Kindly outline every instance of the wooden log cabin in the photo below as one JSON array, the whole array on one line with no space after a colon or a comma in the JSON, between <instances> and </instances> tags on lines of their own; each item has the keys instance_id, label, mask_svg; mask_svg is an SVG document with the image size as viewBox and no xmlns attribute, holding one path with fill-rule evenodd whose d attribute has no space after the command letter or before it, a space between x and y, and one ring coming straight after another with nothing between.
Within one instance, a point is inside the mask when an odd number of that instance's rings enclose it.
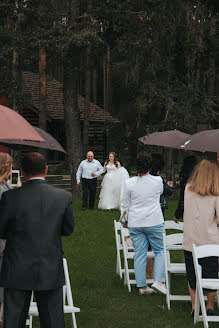
<instances>
[{"instance_id":1,"label":"wooden log cabin","mask_svg":"<svg viewBox=\"0 0 219 328\"><path fill-rule=\"evenodd\" d=\"M47 75L46 94L46 107L47 127L47 131L57 139L65 149L65 138L64 115L63 92L63 87L60 82L48 76ZM106 126L118 122L118 120L114 118L102 108L91 102L90 107L89 141L89 149L95 152L95 158L99 159L102 163L106 157L106 147L107 141ZM22 73L22 88L25 95L25 105L19 113L34 126L38 126L39 106L39 74L27 71ZM80 112L81 130L83 133L83 128L84 106L85 98L80 95L78 97L78 105ZM64 159L64 154L57 152L49 152L48 159L51 162L62 162ZM8 105L6 97L2 96L0 99L0 104Z\"/></svg>"}]
</instances>

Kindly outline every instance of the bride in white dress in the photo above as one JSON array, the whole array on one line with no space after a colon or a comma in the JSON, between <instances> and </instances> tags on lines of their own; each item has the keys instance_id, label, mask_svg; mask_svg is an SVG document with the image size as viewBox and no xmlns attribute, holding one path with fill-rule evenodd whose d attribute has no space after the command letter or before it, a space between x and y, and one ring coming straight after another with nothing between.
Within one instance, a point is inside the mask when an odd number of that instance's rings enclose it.
<instances>
[{"instance_id":1,"label":"bride in white dress","mask_svg":"<svg viewBox=\"0 0 219 328\"><path fill-rule=\"evenodd\" d=\"M105 175L101 184L101 191L99 197L99 199L98 208L104 210L116 209L120 209L120 199L124 182L129 178L129 174L125 168L121 167L120 163L116 160L116 156L114 152L110 152L107 160L104 165L104 168L103 173L107 172Z\"/></svg>"}]
</instances>

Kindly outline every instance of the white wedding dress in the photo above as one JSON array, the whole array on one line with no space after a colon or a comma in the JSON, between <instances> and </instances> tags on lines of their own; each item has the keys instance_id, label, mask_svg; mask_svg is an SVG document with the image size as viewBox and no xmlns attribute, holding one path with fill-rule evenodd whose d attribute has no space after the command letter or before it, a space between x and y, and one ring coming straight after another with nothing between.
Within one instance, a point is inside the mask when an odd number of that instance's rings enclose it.
<instances>
[{"instance_id":1,"label":"white wedding dress","mask_svg":"<svg viewBox=\"0 0 219 328\"><path fill-rule=\"evenodd\" d=\"M98 208L104 210L116 209L120 209L120 200L123 187L125 181L129 178L129 174L125 168L121 167L117 168L113 163L113 165L107 164L106 167L107 172L105 175L101 184L101 189L99 199Z\"/></svg>"}]
</instances>

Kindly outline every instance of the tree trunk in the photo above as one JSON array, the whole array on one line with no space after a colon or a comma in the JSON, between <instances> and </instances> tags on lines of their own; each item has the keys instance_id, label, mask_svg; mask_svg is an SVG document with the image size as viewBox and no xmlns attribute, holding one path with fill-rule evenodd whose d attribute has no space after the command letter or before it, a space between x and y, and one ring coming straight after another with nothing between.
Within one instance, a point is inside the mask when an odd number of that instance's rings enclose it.
<instances>
[{"instance_id":1,"label":"tree trunk","mask_svg":"<svg viewBox=\"0 0 219 328\"><path fill-rule=\"evenodd\" d=\"M88 151L89 137L89 126L90 106L90 85L91 79L90 64L90 60L91 48L89 47L87 47L86 52L86 63L85 82L85 94L84 113L83 132L83 150L84 154Z\"/></svg>"},{"instance_id":2,"label":"tree trunk","mask_svg":"<svg viewBox=\"0 0 219 328\"><path fill-rule=\"evenodd\" d=\"M39 127L44 130L46 131L47 127L46 126L46 53L45 48L41 48L39 51L39 111Z\"/></svg>"},{"instance_id":3,"label":"tree trunk","mask_svg":"<svg viewBox=\"0 0 219 328\"><path fill-rule=\"evenodd\" d=\"M64 108L65 127L66 141L66 146L68 155L67 159L71 177L71 185L73 194L78 194L79 190L76 184L76 172L81 160L81 138L80 117L78 105L78 84L79 76L78 49L70 45L67 53L64 59L63 86ZM76 19L79 14L79 0L68 0L68 26L76 26Z\"/></svg>"},{"instance_id":4,"label":"tree trunk","mask_svg":"<svg viewBox=\"0 0 219 328\"><path fill-rule=\"evenodd\" d=\"M93 81L92 85L93 99L93 103L96 104L97 104L97 69L96 64L97 63L93 62L93 68L92 73Z\"/></svg>"},{"instance_id":5,"label":"tree trunk","mask_svg":"<svg viewBox=\"0 0 219 328\"><path fill-rule=\"evenodd\" d=\"M110 47L108 44L107 49L107 62L106 77L107 83L106 81L107 95L107 100L106 109L108 112L112 112L112 108L111 93L111 71L110 67L111 57Z\"/></svg>"},{"instance_id":6,"label":"tree trunk","mask_svg":"<svg viewBox=\"0 0 219 328\"><path fill-rule=\"evenodd\" d=\"M104 53L103 60L103 99L104 97L103 102L104 113L107 109L107 86L106 71L106 66L105 55Z\"/></svg>"},{"instance_id":7,"label":"tree trunk","mask_svg":"<svg viewBox=\"0 0 219 328\"><path fill-rule=\"evenodd\" d=\"M172 180L172 176L173 172L172 168L173 164L173 149L169 148L168 151L167 163L165 164L167 164L166 167L166 179L167 181Z\"/></svg>"},{"instance_id":8,"label":"tree trunk","mask_svg":"<svg viewBox=\"0 0 219 328\"><path fill-rule=\"evenodd\" d=\"M74 66L73 68L73 62L67 61L64 67L64 83L63 87L64 105L65 126L66 134L66 142L68 157L68 161L71 178L72 193L77 194L79 190L76 185L76 174L78 166L81 160L81 138L80 119L78 105L78 72Z\"/></svg>"},{"instance_id":9,"label":"tree trunk","mask_svg":"<svg viewBox=\"0 0 219 328\"><path fill-rule=\"evenodd\" d=\"M208 86L208 94L211 98L211 100L214 100L215 92L215 56L213 52L211 51L209 55L209 69ZM216 33L216 24L217 18L214 16L211 17L210 26L210 37L212 38Z\"/></svg>"},{"instance_id":10,"label":"tree trunk","mask_svg":"<svg viewBox=\"0 0 219 328\"><path fill-rule=\"evenodd\" d=\"M16 49L13 51L12 60L12 73L13 85L12 89L13 105L13 110L17 112L19 111L19 103L18 99L19 95L20 83L19 62L19 55Z\"/></svg>"}]
</instances>

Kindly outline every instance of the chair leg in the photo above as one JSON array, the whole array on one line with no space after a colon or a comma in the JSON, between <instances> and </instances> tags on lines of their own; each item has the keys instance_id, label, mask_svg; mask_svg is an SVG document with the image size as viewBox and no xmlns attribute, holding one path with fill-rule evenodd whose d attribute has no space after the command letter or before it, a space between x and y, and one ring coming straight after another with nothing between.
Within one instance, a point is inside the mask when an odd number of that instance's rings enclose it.
<instances>
[{"instance_id":1,"label":"chair leg","mask_svg":"<svg viewBox=\"0 0 219 328\"><path fill-rule=\"evenodd\" d=\"M170 276L169 278L170 274L171 273L167 273L166 282L166 301L168 309L169 311L170 309L170 283L169 285L170 279L169 280Z\"/></svg>"},{"instance_id":2,"label":"chair leg","mask_svg":"<svg viewBox=\"0 0 219 328\"><path fill-rule=\"evenodd\" d=\"M29 323L29 328L32 328L33 322L33 317L31 315L29 321L30 325Z\"/></svg>"},{"instance_id":3,"label":"chair leg","mask_svg":"<svg viewBox=\"0 0 219 328\"><path fill-rule=\"evenodd\" d=\"M196 324L197 320L198 322L200 307L200 301L199 294L197 288L196 289L196 293L195 304L194 319L194 324Z\"/></svg>"},{"instance_id":4,"label":"chair leg","mask_svg":"<svg viewBox=\"0 0 219 328\"><path fill-rule=\"evenodd\" d=\"M121 259L120 253L118 253L117 256L117 261L116 272L120 277L121 280L123 276L122 274Z\"/></svg>"},{"instance_id":5,"label":"chair leg","mask_svg":"<svg viewBox=\"0 0 219 328\"><path fill-rule=\"evenodd\" d=\"M217 308L219 308L219 290L217 290L216 298Z\"/></svg>"},{"instance_id":6,"label":"chair leg","mask_svg":"<svg viewBox=\"0 0 219 328\"><path fill-rule=\"evenodd\" d=\"M73 328L77 328L76 317L74 312L72 312L72 326Z\"/></svg>"},{"instance_id":7,"label":"chair leg","mask_svg":"<svg viewBox=\"0 0 219 328\"><path fill-rule=\"evenodd\" d=\"M209 327L207 319L206 307L205 306L204 297L202 288L197 284L198 288L198 290L199 296L198 296L200 301L201 309L203 320L204 328L208 328Z\"/></svg>"}]
</instances>

